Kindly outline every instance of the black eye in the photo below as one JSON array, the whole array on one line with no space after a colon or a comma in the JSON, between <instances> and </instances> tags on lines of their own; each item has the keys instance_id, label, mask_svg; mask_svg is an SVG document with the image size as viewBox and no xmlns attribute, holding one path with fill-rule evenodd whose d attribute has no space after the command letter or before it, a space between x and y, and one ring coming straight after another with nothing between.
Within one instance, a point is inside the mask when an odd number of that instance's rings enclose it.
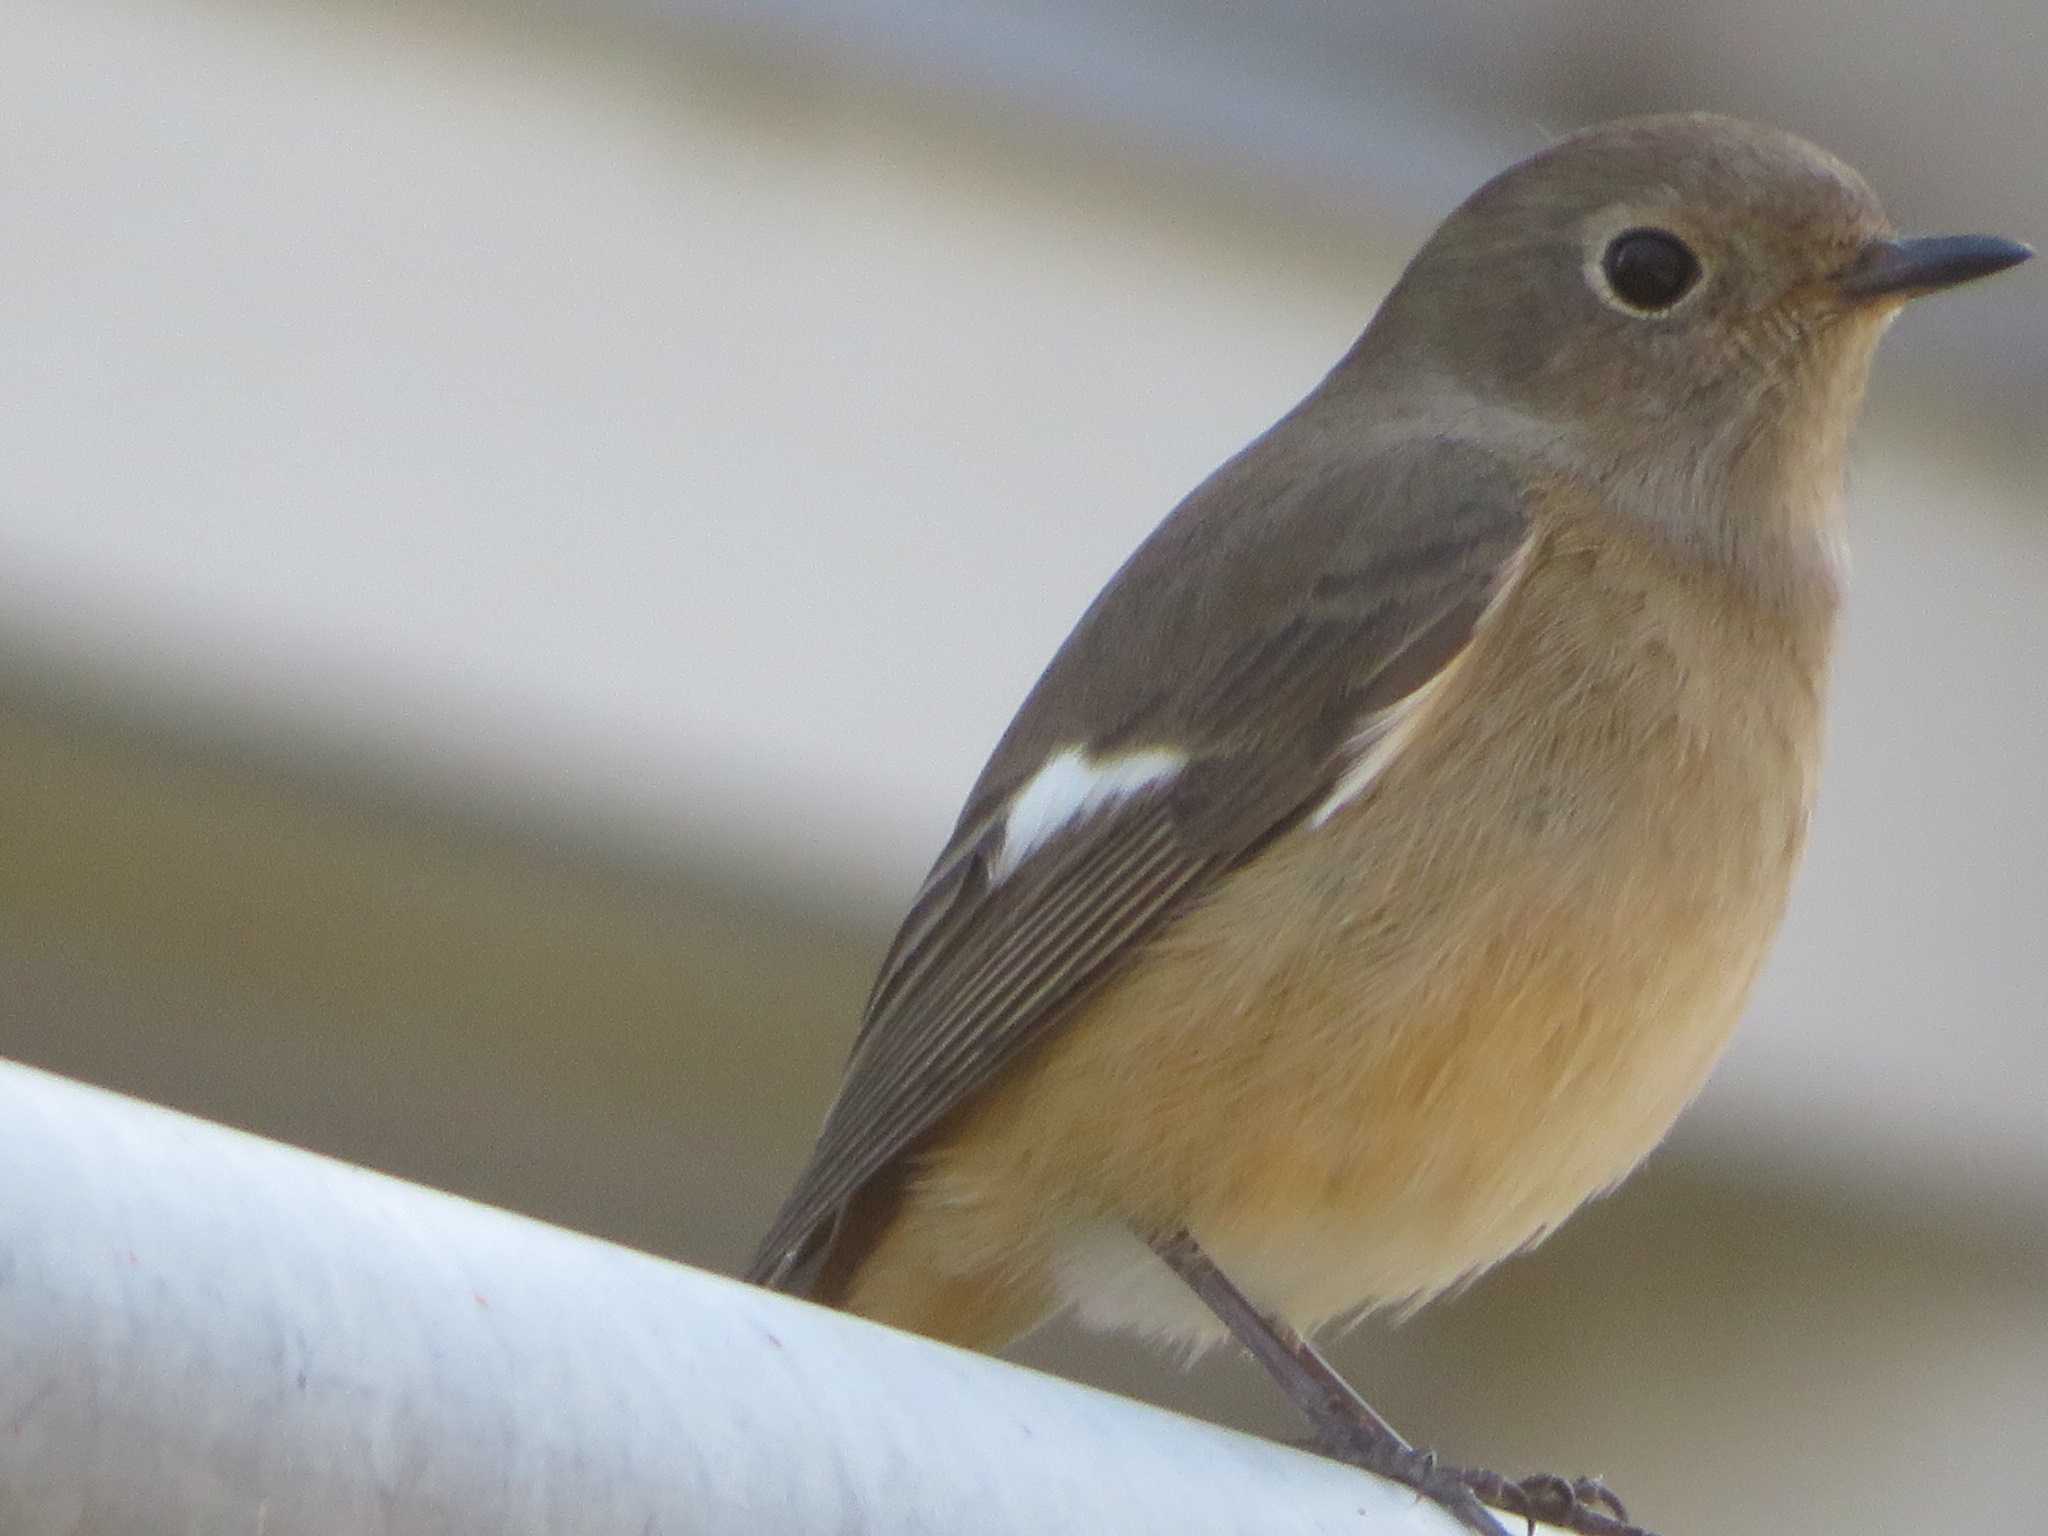
<instances>
[{"instance_id":1,"label":"black eye","mask_svg":"<svg viewBox=\"0 0 2048 1536\"><path fill-rule=\"evenodd\" d=\"M1654 312L1670 308L1694 286L1702 273L1699 260L1683 241L1663 230L1638 227L1621 233L1610 242L1602 257L1602 269L1615 294L1628 304L1640 310Z\"/></svg>"}]
</instances>

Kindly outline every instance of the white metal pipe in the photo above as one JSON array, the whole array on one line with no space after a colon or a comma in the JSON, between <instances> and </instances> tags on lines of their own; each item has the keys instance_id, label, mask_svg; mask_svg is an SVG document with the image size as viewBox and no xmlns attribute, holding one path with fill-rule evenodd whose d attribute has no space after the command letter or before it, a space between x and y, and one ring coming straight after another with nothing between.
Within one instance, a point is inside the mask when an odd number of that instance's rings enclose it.
<instances>
[{"instance_id":1,"label":"white metal pipe","mask_svg":"<svg viewBox=\"0 0 2048 1536\"><path fill-rule=\"evenodd\" d=\"M1455 1524L1405 1491L1308 1455L907 1335L13 1064L0 1063L0 1531L9 1536L452 1536L879 1533L1044 1536L1048 1533L1338 1533L1348 1536L1448 1536Z\"/></svg>"}]
</instances>

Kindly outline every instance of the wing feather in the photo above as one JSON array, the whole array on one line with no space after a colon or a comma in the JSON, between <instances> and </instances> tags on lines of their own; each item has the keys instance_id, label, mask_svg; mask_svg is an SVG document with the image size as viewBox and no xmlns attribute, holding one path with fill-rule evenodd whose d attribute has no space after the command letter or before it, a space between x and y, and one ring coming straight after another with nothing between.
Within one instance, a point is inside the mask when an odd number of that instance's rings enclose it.
<instances>
[{"instance_id":1,"label":"wing feather","mask_svg":"<svg viewBox=\"0 0 2048 1536\"><path fill-rule=\"evenodd\" d=\"M858 1054L812 1158L812 1173L799 1185L762 1247L753 1278L762 1279L801 1251L805 1239L894 1156L965 1098L998 1068L1045 1034L1109 961L1145 935L1169 909L1175 897L1203 874L1206 861L1178 849L1163 799L1153 805L1118 818L1112 837L1072 837L1038 870L1033 892L1018 898L1021 927L990 921L985 906L966 914L941 961L945 982L896 1013L886 1034L869 1033L870 1048Z\"/></svg>"}]
</instances>

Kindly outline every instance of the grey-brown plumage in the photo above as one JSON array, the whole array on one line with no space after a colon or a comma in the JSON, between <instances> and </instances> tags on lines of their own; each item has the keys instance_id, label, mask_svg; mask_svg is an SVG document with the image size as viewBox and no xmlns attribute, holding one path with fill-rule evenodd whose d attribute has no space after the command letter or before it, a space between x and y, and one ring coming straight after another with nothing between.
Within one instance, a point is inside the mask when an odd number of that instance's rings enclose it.
<instances>
[{"instance_id":1,"label":"grey-brown plumage","mask_svg":"<svg viewBox=\"0 0 2048 1536\"><path fill-rule=\"evenodd\" d=\"M1539 1237L1638 1162L1696 1090L1731 1029L1781 915L1813 798L1840 565L1840 495L1848 437L1882 327L1905 298L2017 262L2025 248L1983 237L1900 241L1856 173L1791 136L1717 117L1678 116L1613 123L1570 138L1482 187L1421 250L1358 343L1302 403L1177 507L1085 613L998 745L879 974L837 1104L749 1275L952 1341L995 1347L1063 1305L1089 1322L1202 1339L1219 1325L1158 1257L1206 1256L1262 1317L1261 1357L1286 1379L1288 1325L1430 1296Z\"/></svg>"}]
</instances>

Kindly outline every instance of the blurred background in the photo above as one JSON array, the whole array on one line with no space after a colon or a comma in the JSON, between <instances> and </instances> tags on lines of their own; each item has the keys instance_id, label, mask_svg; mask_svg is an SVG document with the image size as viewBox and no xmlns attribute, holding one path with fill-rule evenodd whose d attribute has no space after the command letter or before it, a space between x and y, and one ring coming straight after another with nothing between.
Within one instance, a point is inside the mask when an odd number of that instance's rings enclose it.
<instances>
[{"instance_id":1,"label":"blurred background","mask_svg":"<svg viewBox=\"0 0 2048 1536\"><path fill-rule=\"evenodd\" d=\"M1182 492L1296 399L1347 346L1415 243L1480 179L1570 127L1624 111L1706 106L1781 122L1857 163L1907 228L2048 238L2048 37L2035 0L1934 8L1892 0L1173 4L1160 0L570 0L459 6L423 0L15 0L0 36L0 1052L714 1268L738 1264L805 1153L888 934L999 728L1091 593ZM2012 1527L2032 1519L2048 1400L2048 612L2048 273L2028 270L1912 310L1892 332L1855 460L1856 576L1813 856L1766 986L1715 1084L1647 1171L1547 1245L1410 1325L1348 1334L1338 1358L1396 1423L1457 1459L1605 1474L1666 1535ZM1017 1352L1028 1361L1261 1432L1294 1428L1249 1364L1219 1354L1193 1367L1053 1326Z\"/></svg>"}]
</instances>

